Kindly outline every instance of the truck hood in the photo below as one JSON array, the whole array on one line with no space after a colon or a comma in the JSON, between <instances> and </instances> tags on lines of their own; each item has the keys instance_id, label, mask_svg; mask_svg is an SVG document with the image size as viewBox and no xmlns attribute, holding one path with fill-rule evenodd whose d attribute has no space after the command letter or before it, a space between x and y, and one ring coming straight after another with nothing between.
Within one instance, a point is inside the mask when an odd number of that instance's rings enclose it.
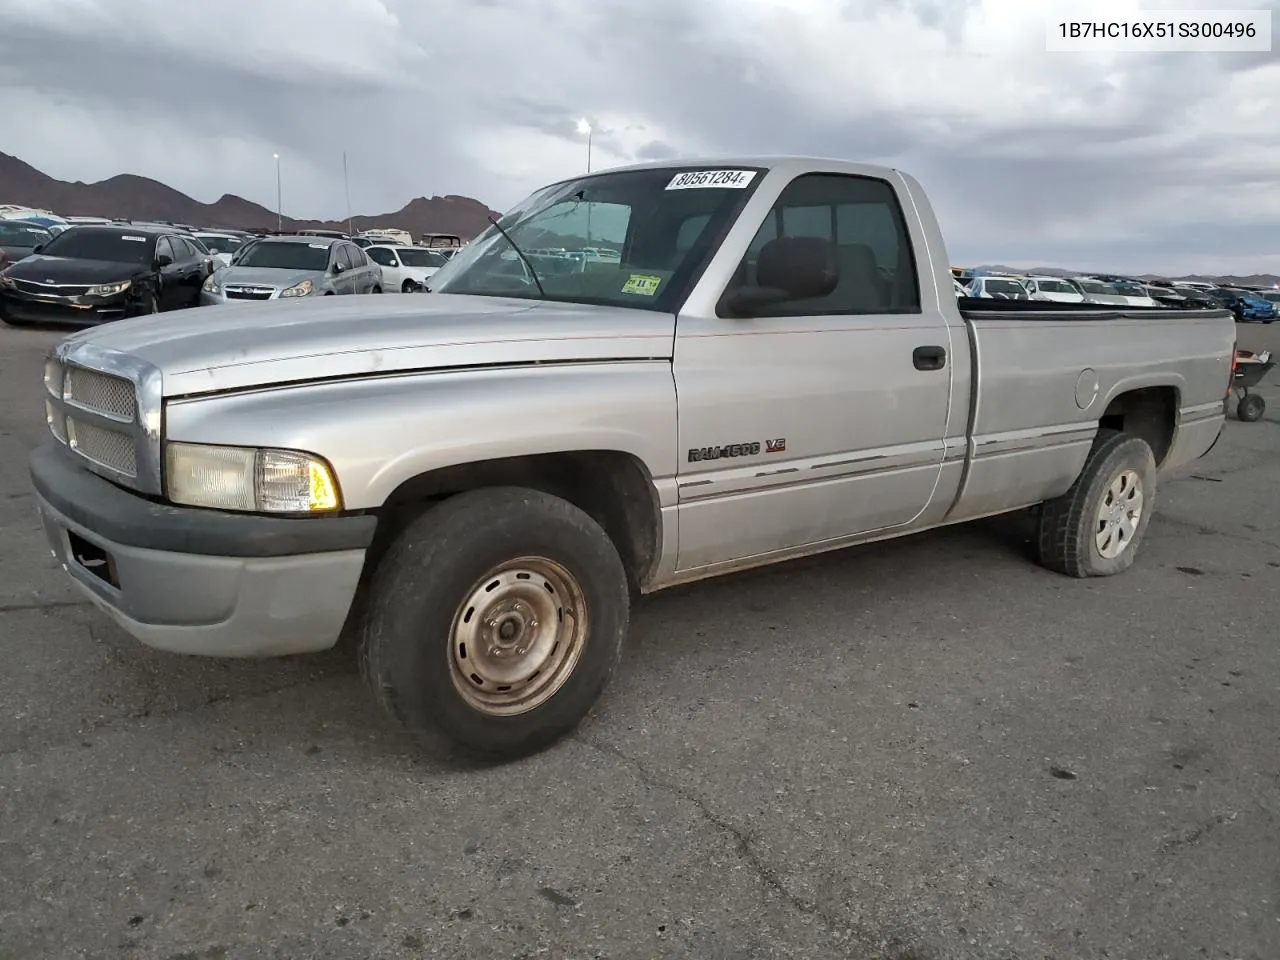
<instances>
[{"instance_id":1,"label":"truck hood","mask_svg":"<svg viewBox=\"0 0 1280 960\"><path fill-rule=\"evenodd\" d=\"M64 341L71 359L80 345L137 357L162 371L164 395L172 397L310 380L455 367L592 360L671 359L674 334L674 315L645 310L518 299L439 294L346 296L227 304L119 321L82 331Z\"/></svg>"}]
</instances>

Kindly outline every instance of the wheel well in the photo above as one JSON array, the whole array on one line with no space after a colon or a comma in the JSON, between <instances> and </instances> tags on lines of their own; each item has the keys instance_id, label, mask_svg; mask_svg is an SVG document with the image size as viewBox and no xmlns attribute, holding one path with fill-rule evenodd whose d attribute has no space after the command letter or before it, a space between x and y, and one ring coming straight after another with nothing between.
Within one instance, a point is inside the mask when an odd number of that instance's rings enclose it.
<instances>
[{"instance_id":1,"label":"wheel well","mask_svg":"<svg viewBox=\"0 0 1280 960\"><path fill-rule=\"evenodd\" d=\"M378 532L370 552L370 568L406 523L429 505L458 493L489 486L524 486L551 494L573 503L597 521L613 541L635 589L646 580L657 561L661 543L660 509L656 491L647 470L635 456L617 451L580 451L496 459L447 467L412 477L394 490L379 512Z\"/></svg>"},{"instance_id":2,"label":"wheel well","mask_svg":"<svg viewBox=\"0 0 1280 960\"><path fill-rule=\"evenodd\" d=\"M1143 388L1120 394L1111 401L1100 420L1100 427L1118 430L1145 440L1152 449L1157 466L1162 465L1172 446L1177 421L1178 391L1173 386Z\"/></svg>"}]
</instances>

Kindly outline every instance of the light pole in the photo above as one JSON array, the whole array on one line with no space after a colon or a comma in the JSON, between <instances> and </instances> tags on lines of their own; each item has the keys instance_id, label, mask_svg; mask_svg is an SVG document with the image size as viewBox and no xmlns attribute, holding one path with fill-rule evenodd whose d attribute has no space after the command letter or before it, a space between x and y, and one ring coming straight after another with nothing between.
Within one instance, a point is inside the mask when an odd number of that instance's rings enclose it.
<instances>
[{"instance_id":1,"label":"light pole","mask_svg":"<svg viewBox=\"0 0 1280 960\"><path fill-rule=\"evenodd\" d=\"M591 124L586 119L580 119L577 124L577 134L586 136L587 148L587 162L586 169L587 173L591 173L592 159L592 139L593 129Z\"/></svg>"},{"instance_id":2,"label":"light pole","mask_svg":"<svg viewBox=\"0 0 1280 960\"><path fill-rule=\"evenodd\" d=\"M272 155L275 161L277 178L277 203L278 233L283 233L282 220L282 201L281 178L280 155L276 153Z\"/></svg>"}]
</instances>

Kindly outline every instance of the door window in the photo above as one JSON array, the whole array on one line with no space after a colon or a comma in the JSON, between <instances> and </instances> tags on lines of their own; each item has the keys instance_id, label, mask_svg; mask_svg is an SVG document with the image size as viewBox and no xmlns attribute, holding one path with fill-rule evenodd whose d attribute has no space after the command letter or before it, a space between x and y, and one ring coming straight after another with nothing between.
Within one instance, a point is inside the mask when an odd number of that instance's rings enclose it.
<instances>
[{"instance_id":1,"label":"door window","mask_svg":"<svg viewBox=\"0 0 1280 960\"><path fill-rule=\"evenodd\" d=\"M379 265L393 268L398 266L394 252L386 248L378 247L371 247L366 249L366 253L369 258Z\"/></svg>"},{"instance_id":2,"label":"door window","mask_svg":"<svg viewBox=\"0 0 1280 960\"><path fill-rule=\"evenodd\" d=\"M163 257L169 257L171 262L177 262L178 260L176 253L167 237L161 237L157 242L155 255L157 260Z\"/></svg>"},{"instance_id":3,"label":"door window","mask_svg":"<svg viewBox=\"0 0 1280 960\"><path fill-rule=\"evenodd\" d=\"M787 301L752 311L755 316L859 315L921 312L919 286L909 236L897 197L890 183L871 177L810 173L796 178L785 188L752 241L729 289L755 284L756 267L762 247L780 237L817 237L832 243L838 279L835 289L824 297Z\"/></svg>"}]
</instances>

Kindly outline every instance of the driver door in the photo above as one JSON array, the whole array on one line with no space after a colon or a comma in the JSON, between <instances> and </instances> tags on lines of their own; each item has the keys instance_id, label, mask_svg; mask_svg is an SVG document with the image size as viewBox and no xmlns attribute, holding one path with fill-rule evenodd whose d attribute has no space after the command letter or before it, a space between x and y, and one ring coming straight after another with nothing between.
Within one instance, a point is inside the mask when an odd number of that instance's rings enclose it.
<instances>
[{"instance_id":1,"label":"driver door","mask_svg":"<svg viewBox=\"0 0 1280 960\"><path fill-rule=\"evenodd\" d=\"M744 318L718 305L710 315L682 312L678 318L673 368L679 402L678 448L679 531L678 570L684 571L802 548L910 523L927 508L942 469L951 387L949 328L938 306L923 307L909 231L893 184L873 177L807 173L785 186L756 234L727 289L755 286L754 270L760 249L778 237L818 237L834 245L839 274L836 288L827 296L775 304Z\"/></svg>"}]
</instances>

